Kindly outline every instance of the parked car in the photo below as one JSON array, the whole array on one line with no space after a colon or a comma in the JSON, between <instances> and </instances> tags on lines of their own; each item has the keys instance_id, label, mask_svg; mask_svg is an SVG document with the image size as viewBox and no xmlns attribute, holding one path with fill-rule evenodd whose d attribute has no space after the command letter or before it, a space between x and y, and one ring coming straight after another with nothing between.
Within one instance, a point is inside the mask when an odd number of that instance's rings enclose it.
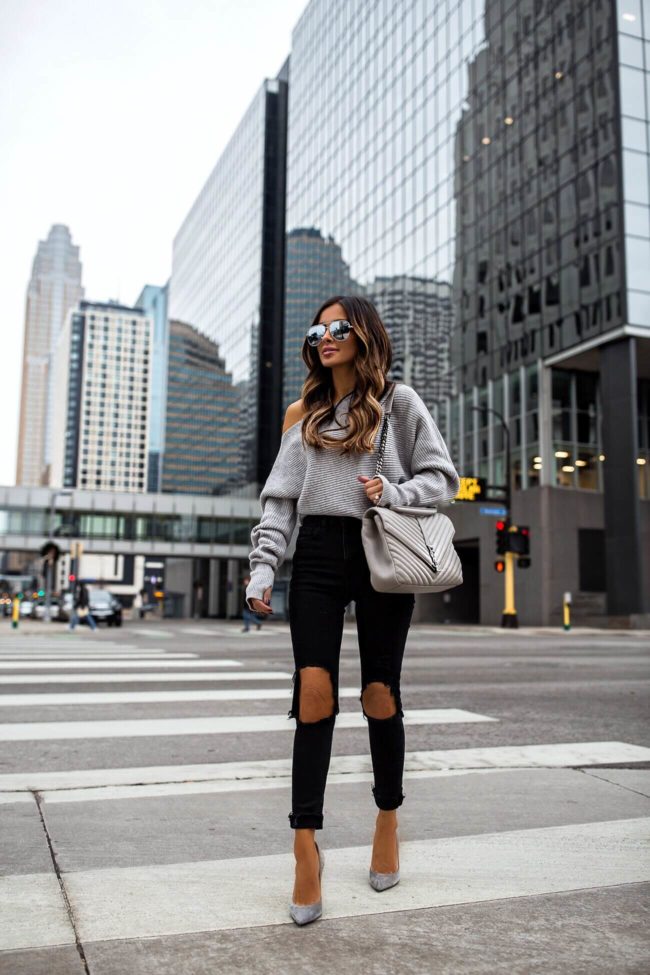
<instances>
[{"instance_id":1,"label":"parked car","mask_svg":"<svg viewBox=\"0 0 650 975\"><path fill-rule=\"evenodd\" d=\"M113 594L106 590L97 589L89 591L89 608L90 612L97 623L104 622L109 626L122 626L122 606L120 602Z\"/></svg>"},{"instance_id":2,"label":"parked car","mask_svg":"<svg viewBox=\"0 0 650 975\"><path fill-rule=\"evenodd\" d=\"M33 599L24 597L20 602L20 617L32 617L34 613L34 603Z\"/></svg>"},{"instance_id":3,"label":"parked car","mask_svg":"<svg viewBox=\"0 0 650 975\"><path fill-rule=\"evenodd\" d=\"M40 599L35 605L33 614L36 619L45 619L46 604L45 599ZM51 598L50 611L51 619L54 620L59 619L60 603L58 598Z\"/></svg>"}]
</instances>

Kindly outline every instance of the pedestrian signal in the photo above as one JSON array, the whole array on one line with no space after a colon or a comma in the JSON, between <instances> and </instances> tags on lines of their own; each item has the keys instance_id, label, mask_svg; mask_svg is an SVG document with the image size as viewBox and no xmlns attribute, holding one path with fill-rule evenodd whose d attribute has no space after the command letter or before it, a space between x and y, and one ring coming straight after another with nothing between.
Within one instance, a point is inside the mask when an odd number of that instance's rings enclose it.
<instances>
[{"instance_id":1,"label":"pedestrian signal","mask_svg":"<svg viewBox=\"0 0 650 975\"><path fill-rule=\"evenodd\" d=\"M505 561L500 559L499 559L494 562L494 567L497 573L503 573L505 570Z\"/></svg>"}]
</instances>

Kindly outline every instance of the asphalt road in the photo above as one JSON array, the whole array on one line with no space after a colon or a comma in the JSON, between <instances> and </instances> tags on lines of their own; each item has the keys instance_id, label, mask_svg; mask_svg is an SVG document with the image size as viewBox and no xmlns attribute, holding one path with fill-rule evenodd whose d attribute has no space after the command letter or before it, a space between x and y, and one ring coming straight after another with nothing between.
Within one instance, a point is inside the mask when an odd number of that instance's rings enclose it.
<instances>
[{"instance_id":1,"label":"asphalt road","mask_svg":"<svg viewBox=\"0 0 650 975\"><path fill-rule=\"evenodd\" d=\"M366 883L375 816L366 724L361 711L355 624L346 624L340 667L340 703L320 843L325 852L322 920L298 929L287 914L293 880L292 833L288 825L293 720L288 717L293 666L288 625L276 621L244 635L239 622L147 620L91 634L85 626L71 634L59 624L23 623L17 632L0 620L0 974L5 975L152 975L156 973L296 973L345 972L459 975L466 973L645 973L650 972L650 729L648 704L650 633L411 627L401 681L406 730L405 801L399 812L401 883L379 895Z\"/></svg>"}]
</instances>

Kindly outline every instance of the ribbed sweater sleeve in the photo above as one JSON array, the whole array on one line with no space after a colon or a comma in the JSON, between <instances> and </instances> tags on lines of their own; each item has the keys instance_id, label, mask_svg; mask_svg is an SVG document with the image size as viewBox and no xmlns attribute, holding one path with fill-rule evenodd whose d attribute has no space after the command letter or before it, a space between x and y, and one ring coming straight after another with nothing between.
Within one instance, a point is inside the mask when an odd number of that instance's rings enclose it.
<instances>
[{"instance_id":1,"label":"ribbed sweater sleeve","mask_svg":"<svg viewBox=\"0 0 650 975\"><path fill-rule=\"evenodd\" d=\"M453 499L457 495L460 485L460 480L445 443L426 405L417 392L410 387L404 386L399 390L407 395L397 405L397 394L393 406L393 414L389 422L388 438L395 434L391 429L397 418L395 414L398 409L406 411L406 423L400 415L400 426L408 431L409 439L407 449L410 456L412 478L399 484L390 483L384 475L379 475L384 485L378 506L389 507L397 505L426 506Z\"/></svg>"},{"instance_id":2,"label":"ribbed sweater sleeve","mask_svg":"<svg viewBox=\"0 0 650 975\"><path fill-rule=\"evenodd\" d=\"M278 454L260 496L260 501L262 512L260 521L251 531L252 550L249 555L251 578L245 593L247 605L251 610L250 598L262 599L266 589L273 584L276 570L282 563L297 520L297 502L305 475L305 456L301 438L301 422L290 427L283 433Z\"/></svg>"}]
</instances>

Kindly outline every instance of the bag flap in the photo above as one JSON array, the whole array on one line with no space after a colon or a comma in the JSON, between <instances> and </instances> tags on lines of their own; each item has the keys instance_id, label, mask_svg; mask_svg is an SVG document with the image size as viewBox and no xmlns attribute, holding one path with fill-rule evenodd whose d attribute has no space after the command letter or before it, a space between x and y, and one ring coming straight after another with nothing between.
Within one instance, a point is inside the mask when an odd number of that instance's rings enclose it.
<instances>
[{"instance_id":1,"label":"bag flap","mask_svg":"<svg viewBox=\"0 0 650 975\"><path fill-rule=\"evenodd\" d=\"M438 565L443 553L451 542L454 535L453 524L447 516L438 514L430 509L402 508L398 509L392 508L379 508L369 509L363 516L379 518L384 531L387 535L397 539L403 544L416 556L430 565L433 557ZM422 517L403 517L407 513L412 516L418 514Z\"/></svg>"}]
</instances>

